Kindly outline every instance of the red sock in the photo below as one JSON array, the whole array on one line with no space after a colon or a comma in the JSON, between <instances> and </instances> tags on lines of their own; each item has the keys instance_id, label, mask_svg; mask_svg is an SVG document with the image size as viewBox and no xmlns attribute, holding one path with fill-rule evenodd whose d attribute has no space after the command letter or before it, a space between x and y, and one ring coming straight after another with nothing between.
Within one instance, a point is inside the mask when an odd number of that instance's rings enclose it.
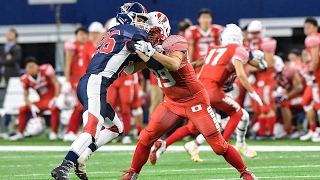
<instances>
[{"instance_id":1,"label":"red sock","mask_svg":"<svg viewBox=\"0 0 320 180\"><path fill-rule=\"evenodd\" d=\"M141 170L144 165L147 161L150 153L150 149L152 149L145 146L139 141L136 147L136 149L134 153L132 162L130 170L132 170L136 172L136 173L140 173Z\"/></svg>"},{"instance_id":2,"label":"red sock","mask_svg":"<svg viewBox=\"0 0 320 180\"><path fill-rule=\"evenodd\" d=\"M82 118L82 112L77 110L74 110L74 111L71 116L70 119L67 129L66 133L70 132L74 132L76 135L78 132L79 128Z\"/></svg>"},{"instance_id":3,"label":"red sock","mask_svg":"<svg viewBox=\"0 0 320 180\"><path fill-rule=\"evenodd\" d=\"M240 173L244 171L245 168L246 170L246 166L243 161L241 157L235 148L229 144L228 147L228 149L223 156L227 162L239 171Z\"/></svg>"},{"instance_id":4,"label":"red sock","mask_svg":"<svg viewBox=\"0 0 320 180\"><path fill-rule=\"evenodd\" d=\"M176 142L187 136L191 134L191 133L187 126L183 126L179 128L166 139L166 147L167 147L175 142Z\"/></svg>"},{"instance_id":5,"label":"red sock","mask_svg":"<svg viewBox=\"0 0 320 180\"><path fill-rule=\"evenodd\" d=\"M266 126L266 122L267 124L266 119L267 118L262 118L258 117L259 126L258 135L263 136L265 136Z\"/></svg>"},{"instance_id":6,"label":"red sock","mask_svg":"<svg viewBox=\"0 0 320 180\"><path fill-rule=\"evenodd\" d=\"M316 130L317 125L315 124L310 124L310 127L309 127L312 132L315 132Z\"/></svg>"},{"instance_id":7,"label":"red sock","mask_svg":"<svg viewBox=\"0 0 320 180\"><path fill-rule=\"evenodd\" d=\"M235 115L230 116L230 119L227 124L223 133L223 138L227 141L228 141L236 129L237 126L240 121L243 114L241 110L234 114Z\"/></svg>"},{"instance_id":8,"label":"red sock","mask_svg":"<svg viewBox=\"0 0 320 180\"><path fill-rule=\"evenodd\" d=\"M290 134L291 130L291 128L285 128L285 132L288 134Z\"/></svg>"},{"instance_id":9,"label":"red sock","mask_svg":"<svg viewBox=\"0 0 320 180\"><path fill-rule=\"evenodd\" d=\"M130 132L131 126L131 115L129 114L122 114L122 119L124 127L123 133L125 134Z\"/></svg>"},{"instance_id":10,"label":"red sock","mask_svg":"<svg viewBox=\"0 0 320 180\"><path fill-rule=\"evenodd\" d=\"M276 122L276 116L272 117L266 118L266 121L268 125L269 131L271 135L274 135L273 130L274 130L274 126Z\"/></svg>"}]
</instances>

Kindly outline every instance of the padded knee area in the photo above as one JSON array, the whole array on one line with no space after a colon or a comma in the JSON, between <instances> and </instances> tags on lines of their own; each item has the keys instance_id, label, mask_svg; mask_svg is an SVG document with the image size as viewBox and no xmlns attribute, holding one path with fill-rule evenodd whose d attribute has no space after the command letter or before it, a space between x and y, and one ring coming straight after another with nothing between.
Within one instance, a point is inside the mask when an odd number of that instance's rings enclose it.
<instances>
[{"instance_id":1,"label":"padded knee area","mask_svg":"<svg viewBox=\"0 0 320 180\"><path fill-rule=\"evenodd\" d=\"M144 129L144 130L141 131L139 138L140 143L141 143L145 146L150 148L154 145L152 144L159 138L154 138L154 133L151 132Z\"/></svg>"},{"instance_id":2,"label":"padded knee area","mask_svg":"<svg viewBox=\"0 0 320 180\"><path fill-rule=\"evenodd\" d=\"M228 144L220 133L221 132L215 132L215 133L208 136L204 136L206 139L208 143L216 154L219 155L224 155L228 148Z\"/></svg>"}]
</instances>

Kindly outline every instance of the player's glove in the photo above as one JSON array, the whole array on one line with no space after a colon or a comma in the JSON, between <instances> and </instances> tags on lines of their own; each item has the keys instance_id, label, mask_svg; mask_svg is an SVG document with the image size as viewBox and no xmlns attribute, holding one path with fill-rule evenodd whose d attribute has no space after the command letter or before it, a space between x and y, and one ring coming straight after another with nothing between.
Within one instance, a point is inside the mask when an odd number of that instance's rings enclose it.
<instances>
[{"instance_id":1,"label":"player's glove","mask_svg":"<svg viewBox=\"0 0 320 180\"><path fill-rule=\"evenodd\" d=\"M55 105L57 98L58 97L53 97L49 102L48 107L50 108Z\"/></svg>"},{"instance_id":2,"label":"player's glove","mask_svg":"<svg viewBox=\"0 0 320 180\"><path fill-rule=\"evenodd\" d=\"M155 52L156 51L149 42L141 41L136 41L138 42L134 45L136 49L140 51L146 55L146 56L151 57Z\"/></svg>"},{"instance_id":3,"label":"player's glove","mask_svg":"<svg viewBox=\"0 0 320 180\"><path fill-rule=\"evenodd\" d=\"M255 60L259 63L259 67L263 70L265 70L263 71L267 70L268 66L266 61L264 59L264 53L262 51L258 50L253 50L255 51L250 51L249 53L249 57L250 61L251 59Z\"/></svg>"},{"instance_id":4,"label":"player's glove","mask_svg":"<svg viewBox=\"0 0 320 180\"><path fill-rule=\"evenodd\" d=\"M157 52L161 53L165 52L164 51L163 47L161 46L163 45L158 45L154 48Z\"/></svg>"},{"instance_id":5,"label":"player's glove","mask_svg":"<svg viewBox=\"0 0 320 180\"><path fill-rule=\"evenodd\" d=\"M285 94L281 95L283 96L279 96L276 98L276 102L279 103L280 103L288 99L288 96Z\"/></svg>"},{"instance_id":6,"label":"player's glove","mask_svg":"<svg viewBox=\"0 0 320 180\"><path fill-rule=\"evenodd\" d=\"M31 104L30 108L31 110L31 114L32 112L33 117L37 117L37 113L40 113L40 109L36 106L37 105Z\"/></svg>"},{"instance_id":7,"label":"player's glove","mask_svg":"<svg viewBox=\"0 0 320 180\"><path fill-rule=\"evenodd\" d=\"M308 75L310 74L306 75L305 76L306 84L309 86L313 86L315 78L313 75Z\"/></svg>"},{"instance_id":8,"label":"player's glove","mask_svg":"<svg viewBox=\"0 0 320 180\"><path fill-rule=\"evenodd\" d=\"M258 102L259 106L262 106L263 105L262 101L259 96L260 95L256 94L255 90L253 93L249 93L250 97L253 99Z\"/></svg>"}]
</instances>

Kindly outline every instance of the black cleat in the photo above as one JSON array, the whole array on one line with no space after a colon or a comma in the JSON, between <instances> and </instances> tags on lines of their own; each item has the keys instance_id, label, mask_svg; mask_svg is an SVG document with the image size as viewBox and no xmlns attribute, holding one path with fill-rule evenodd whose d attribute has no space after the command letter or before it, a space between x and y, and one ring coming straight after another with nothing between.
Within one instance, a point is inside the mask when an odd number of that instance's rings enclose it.
<instances>
[{"instance_id":1,"label":"black cleat","mask_svg":"<svg viewBox=\"0 0 320 180\"><path fill-rule=\"evenodd\" d=\"M56 180L70 180L69 175L70 169L74 167L74 163L72 161L64 160L63 160L61 164L51 171L51 176Z\"/></svg>"}]
</instances>

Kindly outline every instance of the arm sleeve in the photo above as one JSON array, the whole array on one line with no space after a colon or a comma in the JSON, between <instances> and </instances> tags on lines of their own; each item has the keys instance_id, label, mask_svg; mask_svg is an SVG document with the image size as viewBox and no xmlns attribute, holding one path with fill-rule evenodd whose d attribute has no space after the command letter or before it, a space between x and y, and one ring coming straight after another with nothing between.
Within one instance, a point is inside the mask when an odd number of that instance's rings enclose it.
<instances>
[{"instance_id":1,"label":"arm sleeve","mask_svg":"<svg viewBox=\"0 0 320 180\"><path fill-rule=\"evenodd\" d=\"M139 30L133 35L132 40L134 41L138 41L143 40L144 41L148 41L148 36L147 32L141 29L137 29Z\"/></svg>"},{"instance_id":2,"label":"arm sleeve","mask_svg":"<svg viewBox=\"0 0 320 180\"><path fill-rule=\"evenodd\" d=\"M266 41L265 41L261 44L261 48L263 52L272 52L273 50L273 53L276 49L276 47L277 41L274 39L270 39Z\"/></svg>"},{"instance_id":3,"label":"arm sleeve","mask_svg":"<svg viewBox=\"0 0 320 180\"><path fill-rule=\"evenodd\" d=\"M53 65L48 64L47 63L45 72L46 76L51 77L55 76L55 71L52 66Z\"/></svg>"},{"instance_id":4,"label":"arm sleeve","mask_svg":"<svg viewBox=\"0 0 320 180\"><path fill-rule=\"evenodd\" d=\"M159 62L153 58L151 57L146 63L148 68L151 68L155 70L160 70L164 68L164 66Z\"/></svg>"},{"instance_id":5,"label":"arm sleeve","mask_svg":"<svg viewBox=\"0 0 320 180\"><path fill-rule=\"evenodd\" d=\"M244 47L239 47L241 46L237 47L234 54L232 58L232 62L233 66L234 64L235 59L239 60L244 64L246 64L248 62L249 54L245 49Z\"/></svg>"},{"instance_id":6,"label":"arm sleeve","mask_svg":"<svg viewBox=\"0 0 320 180\"><path fill-rule=\"evenodd\" d=\"M64 44L64 49L65 51L69 51L74 52L76 48L75 43L74 45L74 40L67 40Z\"/></svg>"},{"instance_id":7,"label":"arm sleeve","mask_svg":"<svg viewBox=\"0 0 320 180\"><path fill-rule=\"evenodd\" d=\"M320 44L320 38L314 35L309 35L311 36L307 36L307 38L305 40L305 46L308 47L312 47L319 46Z\"/></svg>"},{"instance_id":8,"label":"arm sleeve","mask_svg":"<svg viewBox=\"0 0 320 180\"><path fill-rule=\"evenodd\" d=\"M136 50L134 46L135 43L136 45L136 41L128 41L127 44L127 49L131 51L135 51Z\"/></svg>"}]
</instances>

